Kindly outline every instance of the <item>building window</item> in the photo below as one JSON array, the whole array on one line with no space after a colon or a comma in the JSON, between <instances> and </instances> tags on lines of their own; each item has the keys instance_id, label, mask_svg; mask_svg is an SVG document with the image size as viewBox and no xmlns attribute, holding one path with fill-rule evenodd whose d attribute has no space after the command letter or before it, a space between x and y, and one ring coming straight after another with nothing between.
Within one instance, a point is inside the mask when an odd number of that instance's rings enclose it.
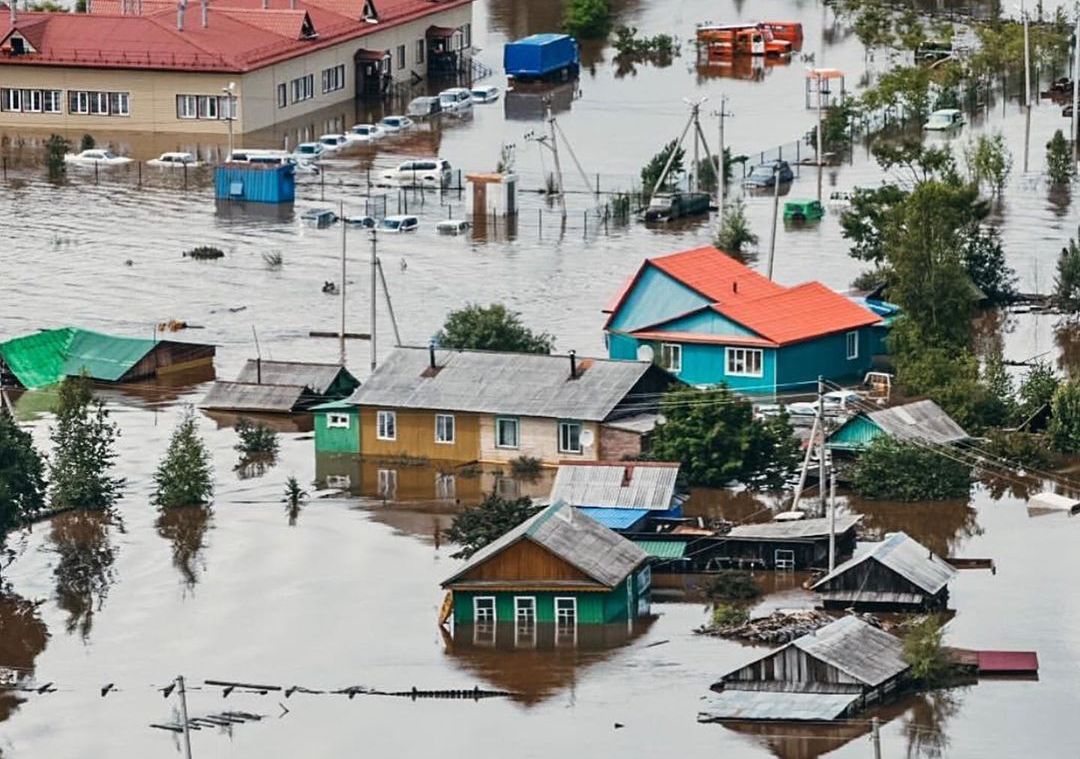
<instances>
[{"instance_id":1,"label":"building window","mask_svg":"<svg viewBox=\"0 0 1080 759\"><path fill-rule=\"evenodd\" d=\"M455 441L455 419L453 415L439 414L435 414L435 442L442 444L453 444Z\"/></svg>"},{"instance_id":2,"label":"building window","mask_svg":"<svg viewBox=\"0 0 1080 759\"><path fill-rule=\"evenodd\" d=\"M330 413L327 417L327 428L337 428L348 429L351 425L350 415L346 414L338 414Z\"/></svg>"},{"instance_id":3,"label":"building window","mask_svg":"<svg viewBox=\"0 0 1080 759\"><path fill-rule=\"evenodd\" d=\"M460 27L461 32L462 44L463 49L471 48L471 23L466 23Z\"/></svg>"},{"instance_id":4,"label":"building window","mask_svg":"<svg viewBox=\"0 0 1080 759\"><path fill-rule=\"evenodd\" d=\"M69 91L69 112L77 114L85 114L89 113L89 93L82 91Z\"/></svg>"},{"instance_id":5,"label":"building window","mask_svg":"<svg viewBox=\"0 0 1080 759\"><path fill-rule=\"evenodd\" d=\"M846 333L846 355L848 360L857 359L859 354L859 335L857 331L853 331Z\"/></svg>"},{"instance_id":6,"label":"building window","mask_svg":"<svg viewBox=\"0 0 1080 759\"><path fill-rule=\"evenodd\" d=\"M681 370L682 345L665 343L661 345L661 359L660 363L661 367L673 373L679 373Z\"/></svg>"},{"instance_id":7,"label":"building window","mask_svg":"<svg viewBox=\"0 0 1080 759\"><path fill-rule=\"evenodd\" d=\"M276 92L277 108L285 108L287 105L287 85L284 83L279 83L276 88Z\"/></svg>"},{"instance_id":8,"label":"building window","mask_svg":"<svg viewBox=\"0 0 1080 759\"><path fill-rule=\"evenodd\" d=\"M130 98L129 93L125 92L110 93L110 115L130 116Z\"/></svg>"},{"instance_id":9,"label":"building window","mask_svg":"<svg viewBox=\"0 0 1080 759\"><path fill-rule=\"evenodd\" d=\"M47 113L61 113L61 90L43 90L43 111Z\"/></svg>"},{"instance_id":10,"label":"building window","mask_svg":"<svg viewBox=\"0 0 1080 759\"><path fill-rule=\"evenodd\" d=\"M377 473L377 485L379 498L390 499L396 497L397 485L398 483L397 470L379 469Z\"/></svg>"},{"instance_id":11,"label":"building window","mask_svg":"<svg viewBox=\"0 0 1080 759\"><path fill-rule=\"evenodd\" d=\"M108 93L104 92L92 92L90 95L90 113L93 115L109 115L109 100Z\"/></svg>"},{"instance_id":12,"label":"building window","mask_svg":"<svg viewBox=\"0 0 1080 759\"><path fill-rule=\"evenodd\" d=\"M651 588L651 567L647 565L640 570L637 576L636 585L637 594L643 593Z\"/></svg>"},{"instance_id":13,"label":"building window","mask_svg":"<svg viewBox=\"0 0 1080 759\"><path fill-rule=\"evenodd\" d=\"M126 116L130 115L130 94L126 92L82 91L69 91L69 112L75 114ZM24 95L22 98L24 106L28 104L33 105L35 111L42 110L49 112L59 113L60 91L22 91Z\"/></svg>"},{"instance_id":14,"label":"building window","mask_svg":"<svg viewBox=\"0 0 1080 759\"><path fill-rule=\"evenodd\" d=\"M291 99L293 103L300 102L310 99L314 96L314 81L313 74L310 74L291 80Z\"/></svg>"},{"instance_id":15,"label":"building window","mask_svg":"<svg viewBox=\"0 0 1080 759\"><path fill-rule=\"evenodd\" d=\"M420 65L424 64L426 48L426 39L418 39L415 44L415 59L417 64Z\"/></svg>"},{"instance_id":16,"label":"building window","mask_svg":"<svg viewBox=\"0 0 1080 759\"><path fill-rule=\"evenodd\" d=\"M581 424L578 422L560 422L558 426L559 442L559 453L571 453L578 454L582 452L581 441Z\"/></svg>"},{"instance_id":17,"label":"building window","mask_svg":"<svg viewBox=\"0 0 1080 759\"><path fill-rule=\"evenodd\" d=\"M198 96L198 118L203 119L213 119L215 120L219 118L218 99L216 96Z\"/></svg>"},{"instance_id":18,"label":"building window","mask_svg":"<svg viewBox=\"0 0 1080 759\"><path fill-rule=\"evenodd\" d=\"M474 622L479 623L491 623L496 622L496 601L495 597L489 596L480 596L473 599Z\"/></svg>"},{"instance_id":19,"label":"building window","mask_svg":"<svg viewBox=\"0 0 1080 759\"><path fill-rule=\"evenodd\" d=\"M446 500L454 499L456 495L456 479L454 474L437 474L435 481L435 494L437 499Z\"/></svg>"},{"instance_id":20,"label":"building window","mask_svg":"<svg viewBox=\"0 0 1080 759\"><path fill-rule=\"evenodd\" d=\"M392 62L391 54L391 50L385 50L384 56L380 61L380 73L384 75L390 74Z\"/></svg>"},{"instance_id":21,"label":"building window","mask_svg":"<svg viewBox=\"0 0 1080 759\"><path fill-rule=\"evenodd\" d=\"M536 622L536 598L532 597L514 596L515 614L515 622L519 625L530 625Z\"/></svg>"},{"instance_id":22,"label":"building window","mask_svg":"<svg viewBox=\"0 0 1080 759\"><path fill-rule=\"evenodd\" d=\"M763 351L759 349L736 348L728 347L726 351L726 375L733 376L763 377Z\"/></svg>"},{"instance_id":23,"label":"building window","mask_svg":"<svg viewBox=\"0 0 1080 759\"><path fill-rule=\"evenodd\" d=\"M345 65L339 65L322 70L322 93L326 93L343 89L345 86Z\"/></svg>"},{"instance_id":24,"label":"building window","mask_svg":"<svg viewBox=\"0 0 1080 759\"><path fill-rule=\"evenodd\" d=\"M405 68L406 62L406 49L405 45L399 45L397 48L397 68L400 70Z\"/></svg>"},{"instance_id":25,"label":"building window","mask_svg":"<svg viewBox=\"0 0 1080 759\"><path fill-rule=\"evenodd\" d=\"M18 89L13 89L5 88L0 91L0 110L17 112L22 110L22 91Z\"/></svg>"},{"instance_id":26,"label":"building window","mask_svg":"<svg viewBox=\"0 0 1080 759\"><path fill-rule=\"evenodd\" d=\"M396 412L392 411L377 411L377 438L380 440L387 440L391 441L396 440Z\"/></svg>"},{"instance_id":27,"label":"building window","mask_svg":"<svg viewBox=\"0 0 1080 759\"><path fill-rule=\"evenodd\" d=\"M191 95L177 95L177 117L181 119L194 119L198 117L198 100L197 96Z\"/></svg>"},{"instance_id":28,"label":"building window","mask_svg":"<svg viewBox=\"0 0 1080 759\"><path fill-rule=\"evenodd\" d=\"M38 113L42 111L42 91L38 90L22 90L23 109L27 112Z\"/></svg>"},{"instance_id":29,"label":"building window","mask_svg":"<svg viewBox=\"0 0 1080 759\"><path fill-rule=\"evenodd\" d=\"M555 611L555 619L557 626L562 628L575 626L577 622L577 599L573 597L557 597L554 599Z\"/></svg>"},{"instance_id":30,"label":"building window","mask_svg":"<svg viewBox=\"0 0 1080 759\"><path fill-rule=\"evenodd\" d=\"M519 420L515 418L498 417L495 421L495 443L496 447L501 448L518 449L519 445Z\"/></svg>"}]
</instances>

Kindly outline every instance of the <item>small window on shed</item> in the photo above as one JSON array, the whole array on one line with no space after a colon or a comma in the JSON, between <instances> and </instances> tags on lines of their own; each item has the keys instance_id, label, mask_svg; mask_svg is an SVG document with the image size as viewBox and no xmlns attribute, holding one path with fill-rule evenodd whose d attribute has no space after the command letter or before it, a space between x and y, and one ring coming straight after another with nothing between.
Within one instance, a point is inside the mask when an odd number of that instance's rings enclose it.
<instances>
[{"instance_id":1,"label":"small window on shed","mask_svg":"<svg viewBox=\"0 0 1080 759\"><path fill-rule=\"evenodd\" d=\"M348 429L351 425L351 419L350 415L341 413L329 413L327 419L327 428L337 428Z\"/></svg>"}]
</instances>

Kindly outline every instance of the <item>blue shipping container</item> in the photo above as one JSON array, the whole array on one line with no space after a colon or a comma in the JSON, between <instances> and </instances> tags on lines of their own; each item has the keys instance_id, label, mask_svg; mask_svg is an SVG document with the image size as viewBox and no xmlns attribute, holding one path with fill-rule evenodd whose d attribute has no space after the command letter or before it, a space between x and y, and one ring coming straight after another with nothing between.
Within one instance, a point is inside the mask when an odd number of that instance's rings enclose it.
<instances>
[{"instance_id":1,"label":"blue shipping container","mask_svg":"<svg viewBox=\"0 0 1080 759\"><path fill-rule=\"evenodd\" d=\"M578 75L579 55L577 40L567 35L550 33L533 35L504 45L504 67L508 75L519 80L542 79L562 74L564 79Z\"/></svg>"},{"instance_id":2,"label":"blue shipping container","mask_svg":"<svg viewBox=\"0 0 1080 759\"><path fill-rule=\"evenodd\" d=\"M290 164L276 166L268 165L231 163L215 166L215 195L217 199L266 203L290 203L294 201L295 193L295 168Z\"/></svg>"}]
</instances>

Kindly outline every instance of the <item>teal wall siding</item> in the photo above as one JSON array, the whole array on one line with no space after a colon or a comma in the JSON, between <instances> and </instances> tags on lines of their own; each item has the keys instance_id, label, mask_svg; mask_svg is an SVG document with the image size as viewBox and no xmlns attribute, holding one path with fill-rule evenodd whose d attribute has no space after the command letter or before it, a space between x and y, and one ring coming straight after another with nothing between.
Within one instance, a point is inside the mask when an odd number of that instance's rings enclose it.
<instances>
[{"instance_id":1,"label":"teal wall siding","mask_svg":"<svg viewBox=\"0 0 1080 759\"><path fill-rule=\"evenodd\" d=\"M636 360L639 341L635 338L620 334L610 333L607 336L609 358L613 359L632 360Z\"/></svg>"},{"instance_id":2,"label":"teal wall siding","mask_svg":"<svg viewBox=\"0 0 1080 759\"><path fill-rule=\"evenodd\" d=\"M840 332L780 348L777 363L777 389L800 389L820 376L832 380L859 378L870 368L874 341L870 328L859 329L859 349L857 358L848 360L846 350L846 332Z\"/></svg>"},{"instance_id":3,"label":"teal wall siding","mask_svg":"<svg viewBox=\"0 0 1080 759\"><path fill-rule=\"evenodd\" d=\"M848 450L860 450L884 433L877 425L866 417L859 415L849 420L828 437L828 446Z\"/></svg>"},{"instance_id":4,"label":"teal wall siding","mask_svg":"<svg viewBox=\"0 0 1080 759\"><path fill-rule=\"evenodd\" d=\"M354 407L350 409L330 411L318 411L314 413L314 426L315 448L316 452L342 453L359 453L360 447L359 414L358 409ZM349 415L350 424L348 428L337 427L329 428L327 422L329 413Z\"/></svg>"},{"instance_id":5,"label":"teal wall siding","mask_svg":"<svg viewBox=\"0 0 1080 759\"><path fill-rule=\"evenodd\" d=\"M682 332L690 332L708 334L715 334L736 335L758 337L756 333L710 309L699 313L690 314L657 328L659 331Z\"/></svg>"},{"instance_id":6,"label":"teal wall siding","mask_svg":"<svg viewBox=\"0 0 1080 759\"><path fill-rule=\"evenodd\" d=\"M631 331L645 327L685 313L708 303L707 299L671 278L651 265L647 265L636 283L626 297L622 305L613 315L609 329L623 331Z\"/></svg>"}]
</instances>

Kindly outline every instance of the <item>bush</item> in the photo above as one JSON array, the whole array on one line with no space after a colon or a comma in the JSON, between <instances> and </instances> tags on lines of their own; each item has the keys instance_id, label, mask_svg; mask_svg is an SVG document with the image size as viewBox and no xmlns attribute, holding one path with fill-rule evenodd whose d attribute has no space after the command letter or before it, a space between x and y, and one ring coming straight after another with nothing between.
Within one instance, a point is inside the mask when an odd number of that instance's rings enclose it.
<instances>
[{"instance_id":1,"label":"bush","mask_svg":"<svg viewBox=\"0 0 1080 759\"><path fill-rule=\"evenodd\" d=\"M1059 379L1049 363L1042 361L1035 361L1028 371L1020 386L1018 393L1019 399L1019 413L1022 421L1044 407L1052 403L1053 397L1060 383Z\"/></svg>"},{"instance_id":2,"label":"bush","mask_svg":"<svg viewBox=\"0 0 1080 759\"><path fill-rule=\"evenodd\" d=\"M570 0L566 8L563 21L563 27L566 32L582 39L599 38L606 36L611 27L611 12L609 0Z\"/></svg>"},{"instance_id":3,"label":"bush","mask_svg":"<svg viewBox=\"0 0 1080 759\"><path fill-rule=\"evenodd\" d=\"M91 150L96 147L96 142L92 135L85 132L80 141L80 151Z\"/></svg>"},{"instance_id":4,"label":"bush","mask_svg":"<svg viewBox=\"0 0 1080 759\"><path fill-rule=\"evenodd\" d=\"M1068 246L1063 248L1059 256L1057 264L1057 276L1055 280L1055 294L1054 299L1057 306L1065 311L1074 312L1080 311L1080 247L1075 240L1070 240Z\"/></svg>"},{"instance_id":5,"label":"bush","mask_svg":"<svg viewBox=\"0 0 1080 759\"><path fill-rule=\"evenodd\" d=\"M154 476L155 490L151 500L157 507L166 508L208 505L212 499L213 487L213 471L209 451L198 435L196 420L193 411L189 408L185 412L173 434L167 451Z\"/></svg>"},{"instance_id":6,"label":"bush","mask_svg":"<svg viewBox=\"0 0 1080 759\"><path fill-rule=\"evenodd\" d=\"M859 496L877 500L918 501L966 497L970 490L971 475L970 466L950 457L948 449L936 446L924 446L901 442L887 436L881 436L873 441L860 455L853 469L853 488Z\"/></svg>"},{"instance_id":7,"label":"bush","mask_svg":"<svg viewBox=\"0 0 1080 759\"><path fill-rule=\"evenodd\" d=\"M541 508L534 505L530 498L504 499L493 493L486 496L479 506L469 509L455 516L451 527L445 534L448 540L462 546L461 550L453 554L453 558L468 558L476 552L537 513Z\"/></svg>"},{"instance_id":8,"label":"bush","mask_svg":"<svg viewBox=\"0 0 1080 759\"><path fill-rule=\"evenodd\" d=\"M977 185L989 184L993 193L998 194L1003 189L1012 166L1012 156L1006 145L1002 134L998 133L992 136L983 134L965 148L964 153L973 182Z\"/></svg>"},{"instance_id":9,"label":"bush","mask_svg":"<svg viewBox=\"0 0 1080 759\"><path fill-rule=\"evenodd\" d=\"M1070 380L1060 385L1054 393L1052 401L1052 415L1047 431L1051 444L1055 450L1066 453L1080 453L1080 382Z\"/></svg>"},{"instance_id":10,"label":"bush","mask_svg":"<svg viewBox=\"0 0 1080 759\"><path fill-rule=\"evenodd\" d=\"M1047 172L1050 182L1055 185L1064 185L1070 183L1075 169L1071 148L1061 129L1057 129L1046 146L1047 150L1046 156Z\"/></svg>"},{"instance_id":11,"label":"bush","mask_svg":"<svg viewBox=\"0 0 1080 759\"><path fill-rule=\"evenodd\" d=\"M634 62L649 61L658 65L669 65L673 57L679 56L679 48L674 37L667 34L659 34L652 37L637 37L637 27L618 26L615 31L616 37L614 43L618 58L626 62Z\"/></svg>"},{"instance_id":12,"label":"bush","mask_svg":"<svg viewBox=\"0 0 1080 759\"><path fill-rule=\"evenodd\" d=\"M295 476L290 476L287 480L283 499L282 500L285 505L290 527L295 525L303 504L307 499L307 493L301 487Z\"/></svg>"},{"instance_id":13,"label":"bush","mask_svg":"<svg viewBox=\"0 0 1080 759\"><path fill-rule=\"evenodd\" d=\"M946 679L949 671L949 661L943 645L943 632L941 622L937 616L929 616L909 625L903 637L903 659L911 667L910 676L922 685L928 687L939 685Z\"/></svg>"},{"instance_id":14,"label":"bush","mask_svg":"<svg viewBox=\"0 0 1080 759\"><path fill-rule=\"evenodd\" d=\"M857 275L851 282L850 287L857 291L869 292L887 282L888 272L881 268L865 269Z\"/></svg>"},{"instance_id":15,"label":"bush","mask_svg":"<svg viewBox=\"0 0 1080 759\"><path fill-rule=\"evenodd\" d=\"M996 458L1004 459L1019 466L1043 469L1052 465L1052 454L1043 435L1017 431L993 430L988 434L985 448L987 452Z\"/></svg>"},{"instance_id":16,"label":"bush","mask_svg":"<svg viewBox=\"0 0 1080 759\"><path fill-rule=\"evenodd\" d=\"M517 476L528 477L536 477L540 472L543 464L539 458L531 457L526 455L522 455L510 461L510 467L513 474Z\"/></svg>"},{"instance_id":17,"label":"bush","mask_svg":"<svg viewBox=\"0 0 1080 759\"><path fill-rule=\"evenodd\" d=\"M511 311L501 304L492 304L486 307L475 304L469 304L462 308L449 313L442 328L434 337L435 342L443 348L457 350L468 349L546 354L554 348L554 338L546 332L535 333L520 322L520 313Z\"/></svg>"},{"instance_id":18,"label":"bush","mask_svg":"<svg viewBox=\"0 0 1080 759\"><path fill-rule=\"evenodd\" d=\"M66 173L65 155L71 151L71 143L59 135L53 133L46 141L44 145L44 159L48 174L51 179L58 179Z\"/></svg>"},{"instance_id":19,"label":"bush","mask_svg":"<svg viewBox=\"0 0 1080 759\"><path fill-rule=\"evenodd\" d=\"M86 375L76 377L68 377L59 386L55 426L51 433L54 449L50 472L52 502L55 506L83 509L108 509L115 503L125 484L123 479L109 476L116 459L115 442L119 434L118 426L110 420L103 403L93 398L91 382Z\"/></svg>"},{"instance_id":20,"label":"bush","mask_svg":"<svg viewBox=\"0 0 1080 759\"><path fill-rule=\"evenodd\" d=\"M714 575L711 580L706 592L710 598L733 601L754 599L761 595L761 590L756 584L750 572L738 570L724 570Z\"/></svg>"},{"instance_id":21,"label":"bush","mask_svg":"<svg viewBox=\"0 0 1080 759\"><path fill-rule=\"evenodd\" d=\"M189 257L196 260L214 260L222 258L225 254L221 249L210 246L200 246L183 253L183 257Z\"/></svg>"},{"instance_id":22,"label":"bush","mask_svg":"<svg viewBox=\"0 0 1080 759\"><path fill-rule=\"evenodd\" d=\"M685 149L678 146L676 140L672 140L663 147L641 170L642 189L643 195L647 200L654 192L660 192L674 187L678 175L684 170L683 161L685 154ZM657 187L662 171L674 151L674 156L663 184Z\"/></svg>"},{"instance_id":23,"label":"bush","mask_svg":"<svg viewBox=\"0 0 1080 759\"><path fill-rule=\"evenodd\" d=\"M719 603L714 606L712 617L712 626L719 628L732 627L742 625L749 621L749 612L743 607L735 605Z\"/></svg>"},{"instance_id":24,"label":"bush","mask_svg":"<svg viewBox=\"0 0 1080 759\"><path fill-rule=\"evenodd\" d=\"M252 456L257 455L272 456L277 454L279 447L279 443L276 431L264 424L252 421L243 416L236 420L235 429L239 437L239 441L233 448L246 456Z\"/></svg>"},{"instance_id":25,"label":"bush","mask_svg":"<svg viewBox=\"0 0 1080 759\"><path fill-rule=\"evenodd\" d=\"M745 215L745 205L740 197L725 212L721 226L715 240L715 247L740 259L745 255L747 247L758 245L758 236L754 234Z\"/></svg>"}]
</instances>

